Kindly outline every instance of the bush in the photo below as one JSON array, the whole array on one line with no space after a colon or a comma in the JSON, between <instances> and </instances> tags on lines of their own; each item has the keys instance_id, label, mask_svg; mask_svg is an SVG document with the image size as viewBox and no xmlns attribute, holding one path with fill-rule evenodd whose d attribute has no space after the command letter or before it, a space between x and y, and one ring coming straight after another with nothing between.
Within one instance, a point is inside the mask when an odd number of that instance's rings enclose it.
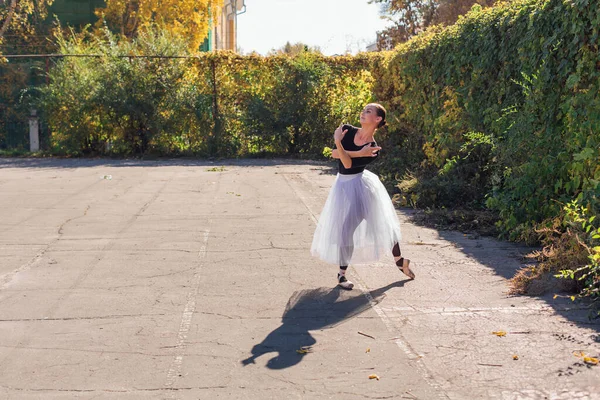
<instances>
[{"instance_id":1,"label":"bush","mask_svg":"<svg viewBox=\"0 0 600 400\"><path fill-rule=\"evenodd\" d=\"M50 71L50 84L41 89L41 106L45 109L53 134L54 149L57 153L74 154L125 154L142 155L152 153L168 155L191 154L213 157L233 157L256 154L290 155L322 158L323 147L331 142L332 132L341 121L354 121L362 107L372 99L373 78L368 68L379 56L345 57L331 58L307 51L296 56L244 57L225 52L208 53L180 58L173 57L187 54L184 41L164 32L149 29L133 41L122 41L106 30L102 39L84 34L58 38L60 52L88 56L61 58ZM143 57L149 54L157 57Z\"/></svg>"},{"instance_id":2,"label":"bush","mask_svg":"<svg viewBox=\"0 0 600 400\"><path fill-rule=\"evenodd\" d=\"M580 205L577 201L573 201L564 207L565 216L564 219L565 232L560 236L574 238L571 242L571 246L564 246L568 250L572 248L578 253L567 263L560 265L560 273L556 276L578 281L580 289L579 293L576 297L582 299L590 299L596 310L595 318L600 317L600 227L595 222L597 215L590 215L590 210ZM586 257L585 261L582 260L577 263L572 262L583 257Z\"/></svg>"},{"instance_id":3,"label":"bush","mask_svg":"<svg viewBox=\"0 0 600 400\"><path fill-rule=\"evenodd\" d=\"M148 31L142 34L133 42L118 42L110 32L106 31L104 39L74 35L67 39L59 36L58 43L62 53L83 56L62 58L50 71L50 84L42 88L40 103L45 111L53 133L53 144L55 152L61 154L101 154L106 153L143 154L154 148L172 145L173 141L159 137L163 134L181 130L182 116L191 110L190 99L185 92L189 90L184 79L185 74L184 61L176 59L134 57L143 54L150 54L167 57L181 54L185 49L184 42L163 32Z\"/></svg>"},{"instance_id":4,"label":"bush","mask_svg":"<svg viewBox=\"0 0 600 400\"><path fill-rule=\"evenodd\" d=\"M520 0L497 7L483 9L476 7L455 25L447 28L435 27L397 48L389 58L376 88L376 97L387 100L388 109L413 143L422 143L420 160L399 152L394 160L386 160L391 165L404 161L405 171L410 169L412 185L403 184L403 196L413 199L418 206L453 206L460 203L476 208L487 207L499 213L501 231L511 239L532 239L535 225L560 214L560 204L577 198L597 212L600 189L600 57L598 51L598 32L600 28L600 11L592 1ZM480 142L475 142L468 132L478 132ZM472 152L464 151L471 141L475 146ZM399 171L398 181L403 181L404 173Z\"/></svg>"}]
</instances>

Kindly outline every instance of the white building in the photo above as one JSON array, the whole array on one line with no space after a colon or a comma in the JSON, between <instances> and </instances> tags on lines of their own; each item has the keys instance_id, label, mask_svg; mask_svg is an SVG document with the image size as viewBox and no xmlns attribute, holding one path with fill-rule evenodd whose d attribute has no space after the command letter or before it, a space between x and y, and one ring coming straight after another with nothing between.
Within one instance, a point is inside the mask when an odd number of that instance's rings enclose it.
<instances>
[{"instance_id":1,"label":"white building","mask_svg":"<svg viewBox=\"0 0 600 400\"><path fill-rule=\"evenodd\" d=\"M225 0L221 14L215 22L209 33L207 50L228 50L237 51L237 16L244 13L246 9L245 0Z\"/></svg>"}]
</instances>

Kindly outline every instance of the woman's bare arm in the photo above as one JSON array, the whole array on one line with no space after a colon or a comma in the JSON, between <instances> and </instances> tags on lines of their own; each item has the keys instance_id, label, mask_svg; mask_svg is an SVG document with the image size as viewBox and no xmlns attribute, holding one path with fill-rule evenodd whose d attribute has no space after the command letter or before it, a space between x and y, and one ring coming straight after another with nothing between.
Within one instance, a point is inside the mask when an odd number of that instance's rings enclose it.
<instances>
[{"instance_id":1,"label":"woman's bare arm","mask_svg":"<svg viewBox=\"0 0 600 400\"><path fill-rule=\"evenodd\" d=\"M348 169L351 168L352 164L352 160L349 154L345 150L342 145L341 140L336 140L336 145L337 149L335 150L338 157L334 157L340 159L344 167L344 168Z\"/></svg>"},{"instance_id":2,"label":"woman's bare arm","mask_svg":"<svg viewBox=\"0 0 600 400\"><path fill-rule=\"evenodd\" d=\"M374 157L378 154L375 153L380 150L381 150L381 147L377 146L372 147L366 146L364 148L358 151L351 151L345 150L345 151L351 158L366 157L370 157L368 156ZM332 152L332 158L336 159L340 159L339 153L338 153L337 149L333 149Z\"/></svg>"},{"instance_id":3,"label":"woman's bare arm","mask_svg":"<svg viewBox=\"0 0 600 400\"><path fill-rule=\"evenodd\" d=\"M342 140L348 130L342 130L343 124L342 124L334 131L334 139L337 150L336 154L342 163L345 168L351 168L352 164L352 159L345 150L342 144Z\"/></svg>"}]
</instances>

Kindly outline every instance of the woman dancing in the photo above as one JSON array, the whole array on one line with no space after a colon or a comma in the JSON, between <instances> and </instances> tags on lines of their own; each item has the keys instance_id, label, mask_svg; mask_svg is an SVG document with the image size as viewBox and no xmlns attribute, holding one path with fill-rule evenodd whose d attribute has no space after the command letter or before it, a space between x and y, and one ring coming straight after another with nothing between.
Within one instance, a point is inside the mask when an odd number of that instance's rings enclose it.
<instances>
[{"instance_id":1,"label":"woman dancing","mask_svg":"<svg viewBox=\"0 0 600 400\"><path fill-rule=\"evenodd\" d=\"M354 284L345 277L349 263L365 263L377 261L383 254L391 249L396 264L401 271L413 280L415 276L409 267L410 261L402 257L399 245L401 236L399 223L395 209L384 186L376 175L364 169L366 165L376 159L380 149L374 139L375 130L386 124L386 109L378 103L371 103L364 108L360 115L360 128L342 124L334 132L335 148L332 153L332 157L338 160L338 173L319 219L311 247L311 253L324 261L339 265L339 271L337 277L339 286L345 289L352 289Z\"/></svg>"}]
</instances>

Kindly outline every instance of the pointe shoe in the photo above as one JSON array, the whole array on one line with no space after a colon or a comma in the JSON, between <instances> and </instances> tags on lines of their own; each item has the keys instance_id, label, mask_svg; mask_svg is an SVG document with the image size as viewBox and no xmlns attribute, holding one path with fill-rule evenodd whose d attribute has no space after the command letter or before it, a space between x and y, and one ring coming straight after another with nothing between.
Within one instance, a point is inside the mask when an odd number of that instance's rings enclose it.
<instances>
[{"instance_id":1,"label":"pointe shoe","mask_svg":"<svg viewBox=\"0 0 600 400\"><path fill-rule=\"evenodd\" d=\"M353 289L354 284L345 277L345 276L338 273L338 285L343 288L349 290Z\"/></svg>"},{"instance_id":2,"label":"pointe shoe","mask_svg":"<svg viewBox=\"0 0 600 400\"><path fill-rule=\"evenodd\" d=\"M410 260L401 257L401 258L396 261L396 264L400 271L401 271L411 279L415 279L415 275L411 269L410 268Z\"/></svg>"}]
</instances>

